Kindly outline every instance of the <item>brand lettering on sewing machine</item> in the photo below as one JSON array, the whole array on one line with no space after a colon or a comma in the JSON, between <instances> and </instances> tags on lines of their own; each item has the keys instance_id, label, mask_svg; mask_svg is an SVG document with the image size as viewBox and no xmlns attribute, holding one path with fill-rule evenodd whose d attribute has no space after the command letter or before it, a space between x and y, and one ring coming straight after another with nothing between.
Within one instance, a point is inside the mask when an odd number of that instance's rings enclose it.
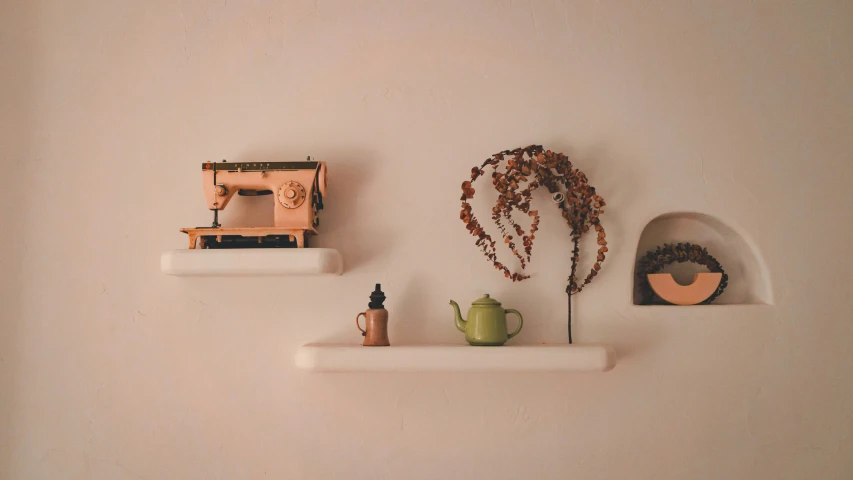
<instances>
[{"instance_id":1,"label":"brand lettering on sewing machine","mask_svg":"<svg viewBox=\"0 0 853 480\"><path fill-rule=\"evenodd\" d=\"M271 171L294 170L315 170L320 162L312 161L299 161L297 162L238 162L234 163L228 162L207 162L202 164L202 170L207 170L226 171L234 172L241 171L245 172L250 171Z\"/></svg>"}]
</instances>

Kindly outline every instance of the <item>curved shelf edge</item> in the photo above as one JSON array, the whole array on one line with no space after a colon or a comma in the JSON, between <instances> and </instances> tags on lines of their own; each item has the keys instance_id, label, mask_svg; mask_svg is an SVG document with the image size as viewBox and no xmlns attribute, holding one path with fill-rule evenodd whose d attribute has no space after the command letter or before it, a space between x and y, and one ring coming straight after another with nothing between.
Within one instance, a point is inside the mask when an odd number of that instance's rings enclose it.
<instances>
[{"instance_id":1,"label":"curved shelf edge","mask_svg":"<svg viewBox=\"0 0 853 480\"><path fill-rule=\"evenodd\" d=\"M698 309L721 310L730 310L753 309L759 310L764 309L770 311L774 308L774 305L763 303L729 304L710 303L712 304L681 305L669 304L633 304L629 306L632 308L637 308L641 310L649 310L660 309L667 310L676 307L683 309L693 308Z\"/></svg>"},{"instance_id":2,"label":"curved shelf edge","mask_svg":"<svg viewBox=\"0 0 853 480\"><path fill-rule=\"evenodd\" d=\"M341 275L343 271L342 255L336 249L320 248L276 248L258 249L187 249L164 252L161 256L161 271L167 275L182 276L281 276L314 275Z\"/></svg>"},{"instance_id":3,"label":"curved shelf edge","mask_svg":"<svg viewBox=\"0 0 853 480\"><path fill-rule=\"evenodd\" d=\"M300 369L312 372L533 372L605 372L614 368L616 356L613 348L603 345L532 345L489 347L475 347L467 345L408 345L384 347L364 347L360 345L326 344L307 344L298 348L295 355L295 365Z\"/></svg>"}]
</instances>

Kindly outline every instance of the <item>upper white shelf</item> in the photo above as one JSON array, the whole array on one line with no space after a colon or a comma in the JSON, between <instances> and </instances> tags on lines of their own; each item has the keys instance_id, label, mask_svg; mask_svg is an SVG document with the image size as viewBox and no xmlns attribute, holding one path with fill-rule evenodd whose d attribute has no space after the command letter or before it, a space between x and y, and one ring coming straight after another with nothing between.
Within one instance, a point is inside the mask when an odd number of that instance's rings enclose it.
<instances>
[{"instance_id":1,"label":"upper white shelf","mask_svg":"<svg viewBox=\"0 0 853 480\"><path fill-rule=\"evenodd\" d=\"M163 253L161 257L161 271L166 274L180 276L254 276L321 275L340 275L343 270L342 258L338 250L323 248L257 248L255 249L193 249L175 250Z\"/></svg>"},{"instance_id":2,"label":"upper white shelf","mask_svg":"<svg viewBox=\"0 0 853 480\"><path fill-rule=\"evenodd\" d=\"M491 347L462 345L409 345L382 347L366 347L359 345L322 344L309 344L298 348L295 357L295 363L298 368L314 372L529 372L533 371L550 372L606 372L615 366L615 354L611 348L600 345L532 345Z\"/></svg>"}]
</instances>

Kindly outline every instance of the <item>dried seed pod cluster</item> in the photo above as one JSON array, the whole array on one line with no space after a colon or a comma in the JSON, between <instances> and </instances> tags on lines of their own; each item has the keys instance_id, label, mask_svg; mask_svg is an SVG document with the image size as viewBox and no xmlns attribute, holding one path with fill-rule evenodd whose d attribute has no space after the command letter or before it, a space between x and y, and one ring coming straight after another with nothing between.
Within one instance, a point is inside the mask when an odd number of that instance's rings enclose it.
<instances>
[{"instance_id":1,"label":"dried seed pod cluster","mask_svg":"<svg viewBox=\"0 0 853 480\"><path fill-rule=\"evenodd\" d=\"M664 266L674 263L690 262L705 266L709 271L722 273L722 278L719 286L715 292L701 304L709 304L722 293L727 285L728 277L721 265L713 256L708 253L707 249L699 245L688 243L678 243L676 244L666 244L646 253L638 262L635 273L642 304L651 304L656 297L649 283L647 275L661 272Z\"/></svg>"},{"instance_id":2,"label":"dried seed pod cluster","mask_svg":"<svg viewBox=\"0 0 853 480\"><path fill-rule=\"evenodd\" d=\"M525 274L511 271L508 267L497 259L495 242L476 218L468 201L475 195L474 182L491 168L492 184L499 194L491 216L506 244L519 261L523 271L530 261L533 243L540 220L538 210L531 210L532 193L539 187L546 188L562 212L563 217L571 228L573 247L567 290L570 294L579 292L597 275L608 251L605 232L600 220L605 204L603 199L588 182L586 175L574 167L565 154L545 150L540 145L532 145L525 148L504 151L493 155L471 171L471 179L462 183L462 209L460 216L469 232L477 239L476 244L497 269L513 281L520 281L529 277ZM597 233L598 254L593 267L580 284L575 275L579 259L579 238L593 228ZM511 216L515 210L532 219L528 233Z\"/></svg>"}]
</instances>

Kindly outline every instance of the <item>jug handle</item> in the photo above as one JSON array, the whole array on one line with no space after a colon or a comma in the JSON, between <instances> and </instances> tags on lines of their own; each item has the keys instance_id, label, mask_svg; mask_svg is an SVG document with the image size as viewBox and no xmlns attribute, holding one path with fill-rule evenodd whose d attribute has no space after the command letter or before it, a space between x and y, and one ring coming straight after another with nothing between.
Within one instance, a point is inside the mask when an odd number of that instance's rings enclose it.
<instances>
[{"instance_id":1,"label":"jug handle","mask_svg":"<svg viewBox=\"0 0 853 480\"><path fill-rule=\"evenodd\" d=\"M364 315L366 321L366 317L365 312L362 312L358 314L356 318L356 324L358 329L362 332L362 336L366 336L366 331L361 328L359 324L359 317Z\"/></svg>"},{"instance_id":2,"label":"jug handle","mask_svg":"<svg viewBox=\"0 0 853 480\"><path fill-rule=\"evenodd\" d=\"M512 313L518 316L519 321L518 326L514 332L508 335L508 339L510 339L517 335L521 331L523 324L523 318L521 314L518 310L512 309L505 309L506 314Z\"/></svg>"}]
</instances>

